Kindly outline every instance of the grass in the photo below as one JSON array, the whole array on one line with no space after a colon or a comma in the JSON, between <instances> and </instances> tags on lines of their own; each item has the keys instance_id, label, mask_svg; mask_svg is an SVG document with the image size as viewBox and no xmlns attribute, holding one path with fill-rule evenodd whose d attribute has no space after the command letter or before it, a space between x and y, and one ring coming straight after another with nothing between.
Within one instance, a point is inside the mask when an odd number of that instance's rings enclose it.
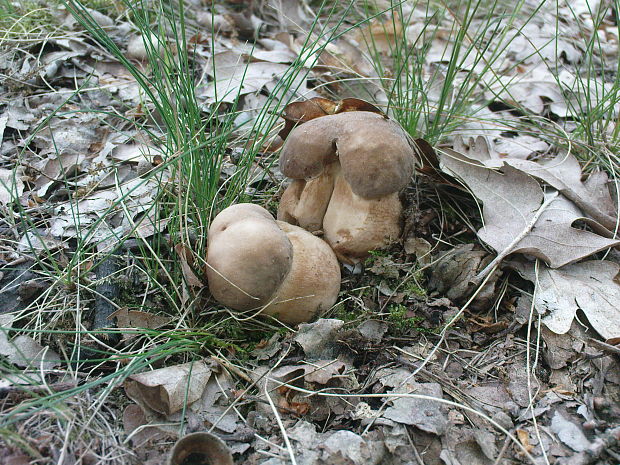
<instances>
[{"instance_id":1,"label":"grass","mask_svg":"<svg viewBox=\"0 0 620 465\"><path fill-rule=\"evenodd\" d=\"M80 226L75 237L66 242L69 252L49 246L28 253L37 263L38 273L51 285L18 316L13 328L2 328L12 336L25 333L44 343L52 343L67 365L68 376L80 381L73 389L34 396L15 406L0 421L5 441L26 450L28 442L15 431L18 423L38 419L46 426L61 417L68 433L74 434L68 409L85 409L84 396L96 406L90 420L106 431L113 418L99 410L126 377L161 363L172 364L211 354L243 360L257 342L280 328L264 321L243 321L220 307L205 308L205 296L193 286L174 246L192 251L186 260L198 278L203 276L206 232L213 215L234 202L257 200L248 185L257 161L269 167L276 159L261 152L279 126L279 111L290 101L303 96L295 84L316 64L320 54L339 39L359 31L360 46L367 49L376 74L373 82L348 70L340 81L320 83L317 88L326 93L351 83L380 86L387 99L387 112L415 137L423 137L434 144L450 142L467 123L480 123L482 133L490 127L538 133L554 125L518 104L503 76L516 76L521 62L505 63L505 53L542 8L496 2L414 2L412 11L405 2L394 2L387 12L368 2L362 7L336 2L331 9L324 1L297 58L271 91L266 104L254 117L240 124L242 94L219 95L207 109L196 94L197 85L206 85L194 44L188 39L198 31L183 3L100 0L85 3L69 0L61 4L72 13L91 41L123 65L138 84L143 99L137 117L80 108L97 113L112 131L131 130L147 136L161 151L162 161L140 180L128 185L116 178L115 188L120 195L91 223ZM574 115L574 130L566 128L551 136L554 141L577 141L592 169L606 168L616 180L620 146L617 104L619 87L617 62L606 61L600 36L581 31L585 59L576 65L576 79L573 88L560 85ZM121 280L133 276L116 306L165 314L174 320L163 328L140 329L120 352L105 345L105 338L119 331L89 328L86 324L102 283L110 279ZM1 0L0 41L38 40L59 26L55 17L37 2L16 4ZM89 8L112 16L126 15L143 38L147 59L144 67L127 57L115 39L92 18ZM17 215L7 215L6 221L24 231L35 231L48 221L39 208L17 206ZM380 310L397 331L419 330L418 318L406 318L406 306L386 302ZM29 141L55 117L75 116L76 110L70 109L87 85L79 82L65 103L39 126ZM413 267L398 284L406 294L424 297L423 276ZM78 226L83 219L82 196L65 177L64 188L74 194L66 205ZM358 317L343 302L350 299L363 307L362 296L370 288L362 288L356 296L344 296L332 314L354 322ZM134 216L134 196L149 185L156 188L142 216ZM490 118L485 110L501 94L505 105L520 114ZM232 146L239 150L235 172L223 181L222 174ZM98 276L96 271L110 259L127 260L109 276ZM107 224L115 215L124 218L125 229L117 232ZM167 231L153 239L139 233L146 226ZM601 26L606 11L592 12L595 31ZM139 240L132 252L120 250L132 236ZM465 217L460 204L443 209ZM343 23L349 12L359 16L354 25ZM548 68L559 76L560 56ZM414 32L403 27L414 18L419 26ZM5 373L20 374L6 363L0 369ZM383 251L372 258L390 260ZM247 72L250 61L240 64ZM574 23L582 25L576 11ZM436 64L428 66L432 53Z\"/></svg>"},{"instance_id":2,"label":"grass","mask_svg":"<svg viewBox=\"0 0 620 465\"><path fill-rule=\"evenodd\" d=\"M475 119L477 113L488 105L489 101L480 96L480 85L492 86L499 78L495 70L499 65L504 53L519 33L519 24L528 22L539 9L527 13L522 19L524 2L506 5L499 1L491 3L470 0L464 3L440 2L436 4L415 1L412 5L400 3L394 8L391 19L381 23L380 30L367 32L363 37L388 98L388 109L410 134L426 139L433 144L443 141L468 119ZM376 39L377 32L395 39L388 42L387 50ZM428 66L430 56L437 64L432 67ZM408 24L420 25L416 28L404 29ZM445 42L444 48L433 47L438 43Z\"/></svg>"}]
</instances>

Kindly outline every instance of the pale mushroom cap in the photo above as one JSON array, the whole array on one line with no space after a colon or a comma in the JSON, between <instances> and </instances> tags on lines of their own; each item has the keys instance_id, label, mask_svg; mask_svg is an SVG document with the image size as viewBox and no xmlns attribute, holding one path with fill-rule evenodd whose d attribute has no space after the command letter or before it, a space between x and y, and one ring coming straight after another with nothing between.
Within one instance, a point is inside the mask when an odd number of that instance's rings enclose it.
<instances>
[{"instance_id":1,"label":"pale mushroom cap","mask_svg":"<svg viewBox=\"0 0 620 465\"><path fill-rule=\"evenodd\" d=\"M372 199L381 197L403 189L409 182L413 174L415 156L410 140L404 130L396 123L377 113L355 111L326 116L314 119L295 128L289 135L282 149L280 160L280 168L283 174L294 179L304 179L313 178L320 175L325 167L338 157L344 177L350 184L353 192L364 198Z\"/></svg>"},{"instance_id":2,"label":"pale mushroom cap","mask_svg":"<svg viewBox=\"0 0 620 465\"><path fill-rule=\"evenodd\" d=\"M336 301L340 287L340 268L335 254L324 241L301 228L276 220L263 208L250 204L238 204L223 210L213 221L208 235L207 276L212 296L222 304L237 310L256 310L276 317L285 323L294 324L309 320L322 310L330 308Z\"/></svg>"},{"instance_id":3,"label":"pale mushroom cap","mask_svg":"<svg viewBox=\"0 0 620 465\"><path fill-rule=\"evenodd\" d=\"M226 229L232 223L241 219L252 218L274 221L272 215L265 209L257 205L248 203L242 203L233 205L221 211L213 220L210 225L208 233L208 240L211 241L211 236L219 233Z\"/></svg>"},{"instance_id":4,"label":"pale mushroom cap","mask_svg":"<svg viewBox=\"0 0 620 465\"><path fill-rule=\"evenodd\" d=\"M340 267L337 258L327 243L303 229L287 223L278 221L278 225L292 243L294 251L291 269L271 303L263 311L267 314L275 316L281 321L290 324L295 324L311 320L319 313L332 307L338 298L341 281Z\"/></svg>"},{"instance_id":5,"label":"pale mushroom cap","mask_svg":"<svg viewBox=\"0 0 620 465\"><path fill-rule=\"evenodd\" d=\"M268 212L257 205L249 204L238 204L223 210L213 221L208 235L207 276L210 290L216 300L225 305L238 310L258 309L267 303L283 282L291 267L293 258L293 246Z\"/></svg>"}]
</instances>

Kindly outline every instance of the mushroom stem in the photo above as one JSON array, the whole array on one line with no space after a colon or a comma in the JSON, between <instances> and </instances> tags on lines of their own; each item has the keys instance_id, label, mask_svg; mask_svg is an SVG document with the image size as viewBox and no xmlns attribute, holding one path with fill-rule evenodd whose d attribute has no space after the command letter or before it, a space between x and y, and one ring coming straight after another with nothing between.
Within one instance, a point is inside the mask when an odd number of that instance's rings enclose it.
<instances>
[{"instance_id":1,"label":"mushroom stem","mask_svg":"<svg viewBox=\"0 0 620 465\"><path fill-rule=\"evenodd\" d=\"M377 199L365 199L355 194L348 183L342 175L338 175L335 180L334 188L331 199L323 220L324 238L331 246L339 260L346 263L353 264L367 256L369 251L382 248L388 246L399 238L401 230L402 205L397 192L388 195Z\"/></svg>"},{"instance_id":2,"label":"mushroom stem","mask_svg":"<svg viewBox=\"0 0 620 465\"><path fill-rule=\"evenodd\" d=\"M337 161L328 165L320 175L315 178L306 181L300 180L294 180L284 193L278 211L278 219L289 223L298 225L309 232L314 232L322 230L323 219L332 195L335 177L340 171L339 163Z\"/></svg>"}]
</instances>

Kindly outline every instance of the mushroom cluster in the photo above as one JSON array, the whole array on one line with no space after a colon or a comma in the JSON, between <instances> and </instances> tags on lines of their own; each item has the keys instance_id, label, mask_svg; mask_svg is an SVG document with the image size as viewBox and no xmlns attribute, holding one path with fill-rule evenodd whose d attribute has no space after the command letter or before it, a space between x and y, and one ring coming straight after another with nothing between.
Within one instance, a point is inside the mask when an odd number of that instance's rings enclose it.
<instances>
[{"instance_id":1,"label":"mushroom cluster","mask_svg":"<svg viewBox=\"0 0 620 465\"><path fill-rule=\"evenodd\" d=\"M210 290L214 298L230 308L241 311L254 311L274 316L284 323L293 324L308 321L320 311L329 308L336 302L340 287L340 268L335 254L324 241L301 228L275 219L262 207L252 204L238 204L227 208L217 215L212 222L208 233L207 276Z\"/></svg>"},{"instance_id":2,"label":"mushroom cluster","mask_svg":"<svg viewBox=\"0 0 620 465\"><path fill-rule=\"evenodd\" d=\"M367 256L370 251L388 246L400 236L403 207L398 193L409 184L414 170L414 153L412 141L399 125L382 114L368 111L349 111L319 117L303 123L290 132L282 149L280 159L280 171L293 180L284 193L278 211L278 219L301 227L315 233L322 231L324 238L342 262L354 263Z\"/></svg>"},{"instance_id":3,"label":"mushroom cluster","mask_svg":"<svg viewBox=\"0 0 620 465\"><path fill-rule=\"evenodd\" d=\"M286 126L280 134L285 141L281 152L280 171L293 180L281 198L276 221L265 209L253 204L238 204L225 209L213 220L208 234L207 273L210 291L216 300L233 309L271 315L286 323L293 324L311 320L319 311L330 308L336 301L340 287L340 271L338 260L352 264L366 257L370 251L388 246L400 237L403 206L399 194L408 184L413 174L415 161L413 143L403 129L370 104L357 99L347 99L339 103L319 98L293 103L285 111Z\"/></svg>"}]
</instances>

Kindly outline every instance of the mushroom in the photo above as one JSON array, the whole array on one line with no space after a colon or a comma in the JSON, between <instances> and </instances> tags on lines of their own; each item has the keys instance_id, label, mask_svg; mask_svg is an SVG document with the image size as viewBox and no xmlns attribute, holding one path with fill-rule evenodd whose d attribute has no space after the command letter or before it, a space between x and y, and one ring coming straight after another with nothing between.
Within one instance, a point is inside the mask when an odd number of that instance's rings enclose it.
<instances>
[{"instance_id":1,"label":"mushroom","mask_svg":"<svg viewBox=\"0 0 620 465\"><path fill-rule=\"evenodd\" d=\"M278 212L278 219L294 224L314 233L323 232L325 238L341 261L353 264L368 255L369 251L386 247L399 238L401 231L401 218L403 207L398 193L408 185L413 174L415 161L413 146L410 138L398 124L379 113L364 111L353 111L318 117L300 125L291 131L281 151L280 166L281 173L294 180L283 194Z\"/></svg>"},{"instance_id":2,"label":"mushroom","mask_svg":"<svg viewBox=\"0 0 620 465\"><path fill-rule=\"evenodd\" d=\"M329 308L336 302L340 287L340 268L335 254L324 241L301 228L275 219L261 206L246 203L234 205L223 210L212 222L208 233L207 276L210 291L216 300L233 309L241 311L254 311L273 316L285 323L292 324L308 321L321 311Z\"/></svg>"}]
</instances>

